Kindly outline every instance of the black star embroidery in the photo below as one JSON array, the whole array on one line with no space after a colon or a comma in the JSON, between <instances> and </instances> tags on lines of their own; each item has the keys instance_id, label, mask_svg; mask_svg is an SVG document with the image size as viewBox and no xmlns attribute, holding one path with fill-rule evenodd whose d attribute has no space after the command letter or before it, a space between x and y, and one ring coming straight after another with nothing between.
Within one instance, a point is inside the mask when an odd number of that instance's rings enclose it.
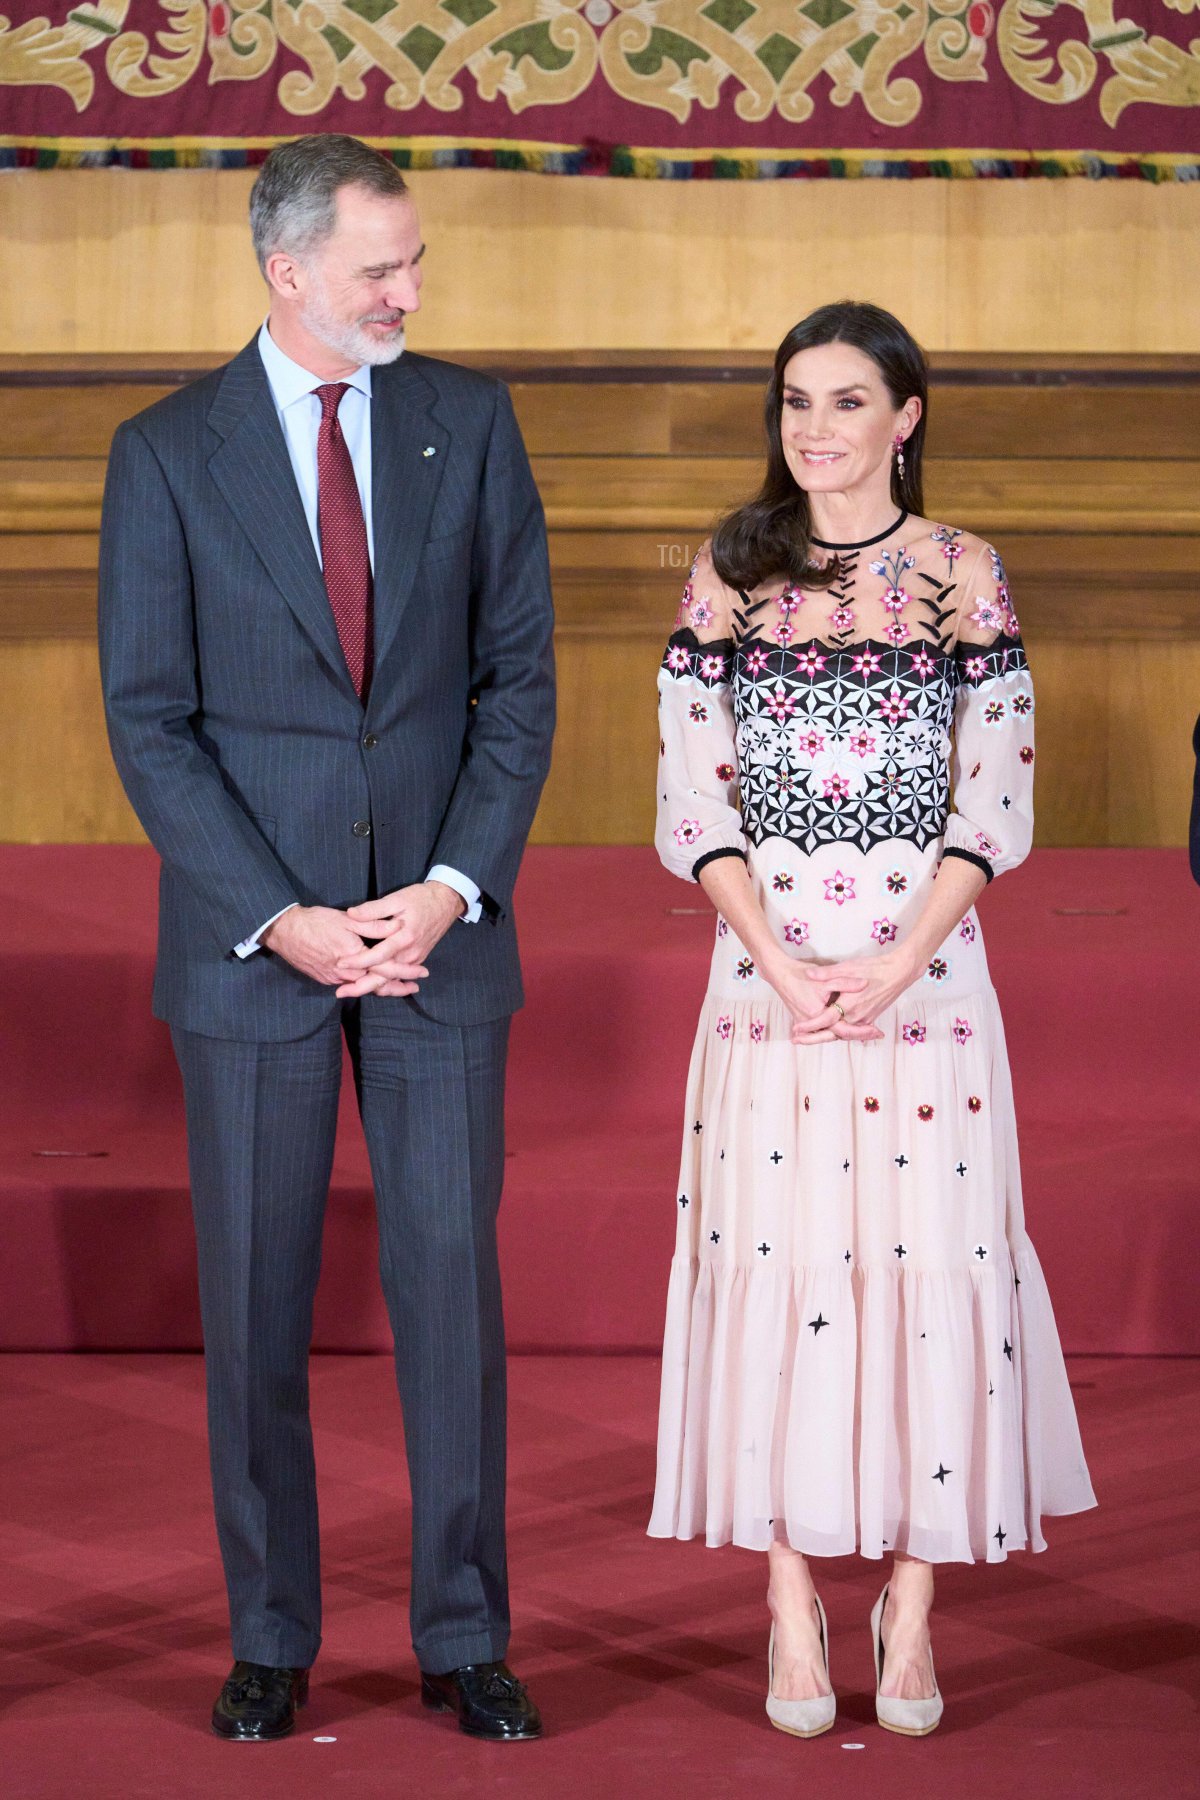
<instances>
[{"instance_id":1,"label":"black star embroidery","mask_svg":"<svg viewBox=\"0 0 1200 1800\"><path fill-rule=\"evenodd\" d=\"M783 1161L782 1153L777 1150L772 1152L769 1159L776 1167Z\"/></svg>"},{"instance_id":2,"label":"black star embroidery","mask_svg":"<svg viewBox=\"0 0 1200 1800\"><path fill-rule=\"evenodd\" d=\"M894 1252L898 1259L902 1259L907 1253L906 1246L902 1243L898 1243L894 1248Z\"/></svg>"},{"instance_id":3,"label":"black star embroidery","mask_svg":"<svg viewBox=\"0 0 1200 1800\"><path fill-rule=\"evenodd\" d=\"M848 1172L851 1166L849 1159L845 1159L842 1166L844 1172Z\"/></svg>"},{"instance_id":4,"label":"black star embroidery","mask_svg":"<svg viewBox=\"0 0 1200 1800\"><path fill-rule=\"evenodd\" d=\"M680 1194L678 1197L678 1204L682 1209L686 1209L690 1203L689 1198L686 1194Z\"/></svg>"},{"instance_id":5,"label":"black star embroidery","mask_svg":"<svg viewBox=\"0 0 1200 1800\"><path fill-rule=\"evenodd\" d=\"M1012 1346L1006 1336L1003 1345L1003 1353L1010 1362L1012 1361L1013 1351Z\"/></svg>"},{"instance_id":6,"label":"black star embroidery","mask_svg":"<svg viewBox=\"0 0 1200 1800\"><path fill-rule=\"evenodd\" d=\"M720 1233L715 1230L710 1233L710 1241L715 1245L720 1243Z\"/></svg>"},{"instance_id":7,"label":"black star embroidery","mask_svg":"<svg viewBox=\"0 0 1200 1800\"><path fill-rule=\"evenodd\" d=\"M1004 794L1001 801L1002 806L1006 811L1010 808L1012 803L1010 797Z\"/></svg>"},{"instance_id":8,"label":"black star embroidery","mask_svg":"<svg viewBox=\"0 0 1200 1800\"><path fill-rule=\"evenodd\" d=\"M926 1338L926 1333L922 1332L919 1337L923 1340Z\"/></svg>"},{"instance_id":9,"label":"black star embroidery","mask_svg":"<svg viewBox=\"0 0 1200 1800\"><path fill-rule=\"evenodd\" d=\"M932 1478L937 1481L944 1487L945 1477L954 1471L950 1469L945 1468L943 1464L939 1461L939 1468Z\"/></svg>"},{"instance_id":10,"label":"black star embroidery","mask_svg":"<svg viewBox=\"0 0 1200 1800\"><path fill-rule=\"evenodd\" d=\"M973 1253L977 1259L981 1261L986 1260L989 1253L987 1247L979 1243L974 1249Z\"/></svg>"},{"instance_id":11,"label":"black star embroidery","mask_svg":"<svg viewBox=\"0 0 1200 1800\"><path fill-rule=\"evenodd\" d=\"M852 1253L848 1248L844 1254L844 1260L848 1265L852 1260Z\"/></svg>"},{"instance_id":12,"label":"black star embroidery","mask_svg":"<svg viewBox=\"0 0 1200 1800\"><path fill-rule=\"evenodd\" d=\"M809 1328L814 1329L814 1336L819 1335L819 1330L829 1325L829 1321L824 1320L820 1310L816 1319L808 1322Z\"/></svg>"},{"instance_id":13,"label":"black star embroidery","mask_svg":"<svg viewBox=\"0 0 1200 1800\"><path fill-rule=\"evenodd\" d=\"M703 1127L701 1121L697 1120L694 1124L693 1129L694 1134L699 1135L702 1131Z\"/></svg>"},{"instance_id":14,"label":"black star embroidery","mask_svg":"<svg viewBox=\"0 0 1200 1800\"><path fill-rule=\"evenodd\" d=\"M765 1257L771 1250L771 1246L765 1240L757 1247L758 1253Z\"/></svg>"},{"instance_id":15,"label":"black star embroidery","mask_svg":"<svg viewBox=\"0 0 1200 1800\"><path fill-rule=\"evenodd\" d=\"M967 1167L961 1160L956 1166L956 1172L960 1178L964 1178L967 1172Z\"/></svg>"},{"instance_id":16,"label":"black star embroidery","mask_svg":"<svg viewBox=\"0 0 1200 1800\"><path fill-rule=\"evenodd\" d=\"M998 1527L994 1536L1001 1549L1003 1548L1003 1543L1007 1535L1003 1530L1002 1525Z\"/></svg>"},{"instance_id":17,"label":"black star embroidery","mask_svg":"<svg viewBox=\"0 0 1200 1800\"><path fill-rule=\"evenodd\" d=\"M897 1167L902 1169L908 1166L908 1158L902 1153L893 1159Z\"/></svg>"}]
</instances>

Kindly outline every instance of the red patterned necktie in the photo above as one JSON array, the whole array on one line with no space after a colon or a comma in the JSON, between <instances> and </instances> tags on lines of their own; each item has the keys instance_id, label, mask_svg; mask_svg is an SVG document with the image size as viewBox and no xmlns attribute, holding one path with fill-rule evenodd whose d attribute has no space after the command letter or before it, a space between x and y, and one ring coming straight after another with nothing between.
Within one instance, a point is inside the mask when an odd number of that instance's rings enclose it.
<instances>
[{"instance_id":1,"label":"red patterned necktie","mask_svg":"<svg viewBox=\"0 0 1200 1800\"><path fill-rule=\"evenodd\" d=\"M352 460L338 421L338 408L348 383L324 384L315 390L322 408L317 448L319 530L325 583L345 660L359 697L365 699L370 681L373 646L372 578L366 528Z\"/></svg>"}]
</instances>

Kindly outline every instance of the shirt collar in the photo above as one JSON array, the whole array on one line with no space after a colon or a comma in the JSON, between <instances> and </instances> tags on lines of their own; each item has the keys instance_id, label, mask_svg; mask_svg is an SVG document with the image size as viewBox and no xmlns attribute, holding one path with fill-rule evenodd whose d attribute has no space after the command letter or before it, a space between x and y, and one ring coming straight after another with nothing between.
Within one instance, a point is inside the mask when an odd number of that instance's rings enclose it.
<instances>
[{"instance_id":1,"label":"shirt collar","mask_svg":"<svg viewBox=\"0 0 1200 1800\"><path fill-rule=\"evenodd\" d=\"M258 336L258 347L274 400L280 411L285 410L296 401L315 392L324 382L285 354L274 341L265 321ZM370 401L371 395L371 368L364 364L342 379Z\"/></svg>"}]
</instances>

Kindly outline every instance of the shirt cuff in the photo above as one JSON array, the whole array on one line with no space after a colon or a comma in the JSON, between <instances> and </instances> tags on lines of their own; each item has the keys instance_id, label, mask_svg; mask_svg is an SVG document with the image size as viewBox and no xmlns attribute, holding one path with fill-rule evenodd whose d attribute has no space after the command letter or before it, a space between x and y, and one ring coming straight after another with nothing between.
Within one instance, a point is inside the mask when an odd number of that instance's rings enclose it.
<instances>
[{"instance_id":1,"label":"shirt cuff","mask_svg":"<svg viewBox=\"0 0 1200 1800\"><path fill-rule=\"evenodd\" d=\"M254 934L236 945L234 949L236 956L244 961L262 947L260 941L263 934L276 920L299 903L293 902L283 908L269 919L264 922Z\"/></svg>"},{"instance_id":2,"label":"shirt cuff","mask_svg":"<svg viewBox=\"0 0 1200 1800\"><path fill-rule=\"evenodd\" d=\"M449 866L438 864L431 868L426 877L426 881L438 881L452 889L461 896L466 904L466 910L462 922L473 924L479 921L482 915L481 890L469 877Z\"/></svg>"}]
</instances>

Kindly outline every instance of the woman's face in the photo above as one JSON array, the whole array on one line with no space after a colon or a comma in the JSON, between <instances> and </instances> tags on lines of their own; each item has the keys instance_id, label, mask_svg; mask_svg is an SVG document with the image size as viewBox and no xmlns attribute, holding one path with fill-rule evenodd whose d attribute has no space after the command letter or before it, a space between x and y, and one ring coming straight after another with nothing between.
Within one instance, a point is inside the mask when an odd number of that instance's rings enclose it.
<instances>
[{"instance_id":1,"label":"woman's face","mask_svg":"<svg viewBox=\"0 0 1200 1800\"><path fill-rule=\"evenodd\" d=\"M847 492L867 486L887 486L895 437L908 437L920 415L920 402L914 396L897 412L878 366L864 352L841 342L800 350L786 363L780 426L785 458L796 485L810 493Z\"/></svg>"}]
</instances>

